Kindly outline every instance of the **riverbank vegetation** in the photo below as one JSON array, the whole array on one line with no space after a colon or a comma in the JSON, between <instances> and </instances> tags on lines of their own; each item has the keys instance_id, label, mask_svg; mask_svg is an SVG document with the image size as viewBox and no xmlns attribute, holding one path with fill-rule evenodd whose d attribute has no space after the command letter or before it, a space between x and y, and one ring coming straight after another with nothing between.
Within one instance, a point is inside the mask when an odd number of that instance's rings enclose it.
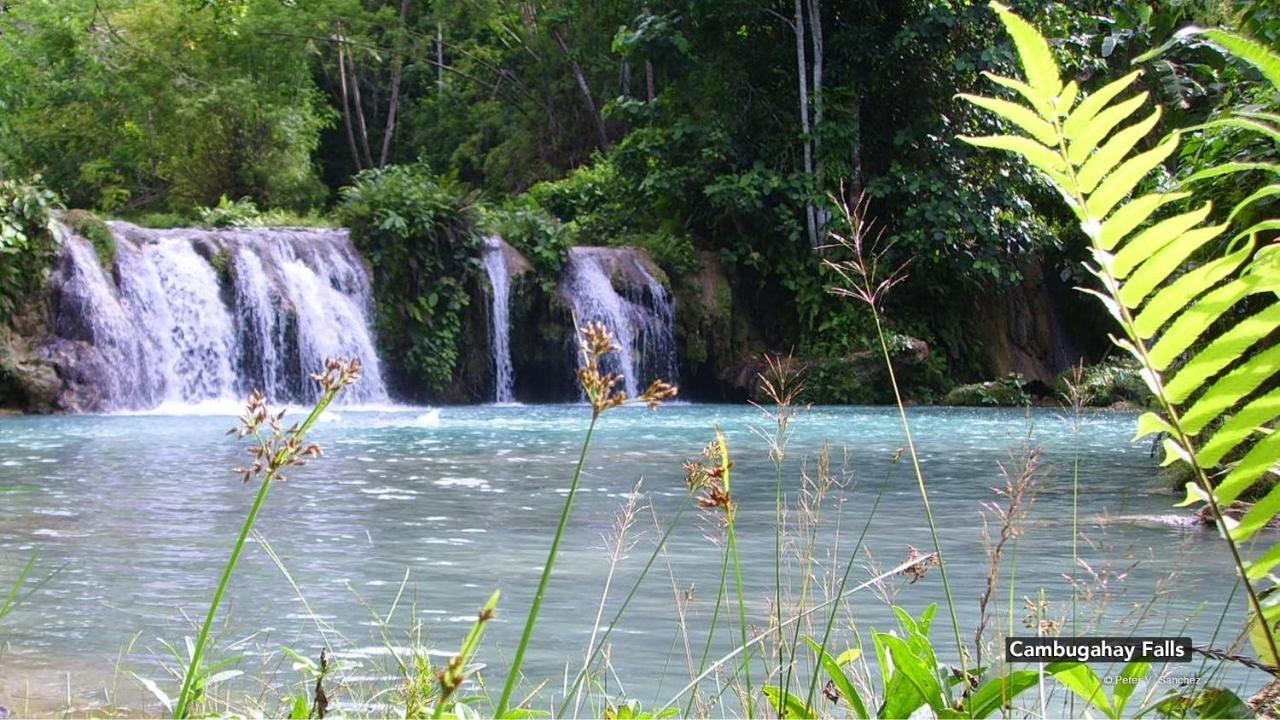
<instances>
[{"instance_id":1,"label":"riverbank vegetation","mask_svg":"<svg viewBox=\"0 0 1280 720\"><path fill-rule=\"evenodd\" d=\"M541 283L553 283L570 245L627 245L646 249L687 306L710 270L725 274L730 315L751 318L744 328L722 318L705 327L681 326L681 346L691 365L708 366L688 383L693 397L743 397L726 380L766 353L791 352L815 368L808 387L813 399L828 402L887 402L873 381L850 382L864 354L878 351L870 318L824 292L834 279L814 254L835 211L830 193L867 194L896 259L912 258L913 273L891 300L895 334L924 342L922 367L902 378L909 397L936 402L955 384L1017 375L1034 397L1080 359L1095 362L1107 355L1106 317L1069 288L1091 280L1077 269L1087 249L1072 238L1072 218L1034 172L948 139L990 131L991 119L952 97L990 72L1008 76L1016 55L981 4L867 2L848 5L731 3L464 3L76 0L18 3L0 15L0 64L5 70L0 157L7 178L41 177L66 205L153 226L346 223L441 247L427 220L403 215L404 227L378 228L348 200L380 174L411 173L454 198L451 214L477 208L449 237L500 232L531 260ZM1060 42L1066 72L1089 78L1123 70L1140 52L1168 41L1181 25L1226 23L1266 42L1280 34L1267 4L1187 3L1153 8L1142 2L1097 1L1020 9ZM406 354L415 396L437 397L463 371L457 358L463 270L444 273L454 290L433 293L405 284L390 253L370 256L385 291L380 315L406 321L397 331L382 323L386 355ZM1266 95L1252 72L1196 47L1180 45L1164 55L1137 82L1170 110L1155 121L1163 128L1189 126ZM1204 127L1182 149L1187 173L1225 159L1272 152L1230 128ZM1206 178L1216 196L1235 203L1249 191L1235 176ZM457 264L450 250L438 262Z\"/></svg>"}]
</instances>

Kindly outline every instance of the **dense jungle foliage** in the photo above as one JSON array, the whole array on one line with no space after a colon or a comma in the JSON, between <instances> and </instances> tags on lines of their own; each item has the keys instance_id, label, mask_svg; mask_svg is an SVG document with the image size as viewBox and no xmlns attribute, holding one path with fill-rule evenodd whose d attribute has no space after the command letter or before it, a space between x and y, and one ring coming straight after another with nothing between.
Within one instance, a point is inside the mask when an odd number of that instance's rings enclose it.
<instances>
[{"instance_id":1,"label":"dense jungle foliage","mask_svg":"<svg viewBox=\"0 0 1280 720\"><path fill-rule=\"evenodd\" d=\"M437 210L475 230L501 231L548 278L574 244L641 245L676 280L698 269L699 250L717 253L747 303L756 331L769 346L816 358L835 358L872 349L868 314L843 305L823 291L834 281L812 248L825 245L831 193L866 194L896 258L911 258L910 279L892 300L896 331L926 340L935 351L930 377L984 379L975 304L1025 279L1071 285L1092 282L1077 268L1086 251L1052 189L1031 171L952 138L994 132L997 121L954 97L988 71L1009 75L1017 56L984 3L940 1L582 0L430 0L20 0L0 7L0 168L9 179L36 175L69 206L150 224L234 224L266 212L278 220L335 221L354 224L376 267L412 246L436 246ZM1135 56L1165 42L1186 23L1229 26L1273 45L1280 36L1280 15L1271 4L1228 0L1152 3L1135 0L1085 0L1065 3L1014 2L1014 8L1054 38L1065 73L1085 80L1126 70ZM1137 83L1169 109L1161 125L1185 127L1226 106L1254 103L1264 90L1250 70L1202 48L1181 45L1150 64ZM412 337L409 364L436 384L456 347L458 292L426 292L407 284L381 312L383 328L408 318L431 334ZM1178 162L1189 171L1243 155L1275 155L1273 143L1212 127L1188 137ZM397 222L376 205L397 200L378 196L404 172L426 177L424 216ZM1097 308L1064 314L1092 353L1105 352ZM1221 176L1211 189L1229 207L1252 187L1236 176ZM457 203L444 209L425 199L438 189ZM444 276L460 287L468 271L460 265ZM402 273L392 270L380 283L400 283ZM391 253L392 237L410 243Z\"/></svg>"}]
</instances>

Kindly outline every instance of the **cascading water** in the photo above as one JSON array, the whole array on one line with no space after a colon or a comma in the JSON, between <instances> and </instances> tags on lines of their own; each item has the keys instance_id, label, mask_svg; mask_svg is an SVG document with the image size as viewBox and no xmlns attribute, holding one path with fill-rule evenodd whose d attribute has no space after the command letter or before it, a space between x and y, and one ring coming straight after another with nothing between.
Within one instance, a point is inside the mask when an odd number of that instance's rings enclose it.
<instances>
[{"instance_id":1,"label":"cascading water","mask_svg":"<svg viewBox=\"0 0 1280 720\"><path fill-rule=\"evenodd\" d=\"M678 373L674 335L674 303L667 290L650 271L637 250L627 248L575 247L570 249L563 288L573 308L578 323L602 322L614 335L621 350L605 359L606 371L623 373L625 389L633 398L656 378L677 382ZM583 361L576 344L573 350L579 364Z\"/></svg>"},{"instance_id":2,"label":"cascading water","mask_svg":"<svg viewBox=\"0 0 1280 720\"><path fill-rule=\"evenodd\" d=\"M308 375L321 369L326 357L359 358L363 365L362 380L344 393L347 401L376 402L387 398L369 328L372 299L368 275L344 230L273 228L210 231L188 230L148 230L124 223L110 223L118 246L113 272L104 271L91 245L73 234L52 279L56 333L50 349L79 383L93 389L95 397L83 403L87 409L141 409L167 402L184 403L237 398L256 387L278 402L313 400L319 391Z\"/></svg>"},{"instance_id":3,"label":"cascading water","mask_svg":"<svg viewBox=\"0 0 1280 720\"><path fill-rule=\"evenodd\" d=\"M510 291L512 275L503 241L495 237L488 237L485 241L482 259L492 292L492 300L490 316L491 352L494 366L495 402L504 403L514 402L514 372L510 349Z\"/></svg>"}]
</instances>

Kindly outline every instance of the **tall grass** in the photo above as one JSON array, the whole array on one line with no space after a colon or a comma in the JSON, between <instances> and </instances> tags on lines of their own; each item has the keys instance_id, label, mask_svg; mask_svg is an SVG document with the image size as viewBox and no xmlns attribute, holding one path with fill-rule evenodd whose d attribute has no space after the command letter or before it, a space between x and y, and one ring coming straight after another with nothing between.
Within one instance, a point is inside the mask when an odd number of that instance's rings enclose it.
<instances>
[{"instance_id":1,"label":"tall grass","mask_svg":"<svg viewBox=\"0 0 1280 720\"><path fill-rule=\"evenodd\" d=\"M283 479L282 470L303 465L308 457L321 455L320 445L304 443L308 433L341 390L359 379L360 365L358 360L331 359L327 361L323 371L312 376L321 386L321 396L303 422L285 429L281 424L285 412L270 413L264 394L256 391L252 393L240 426L228 432L242 438L251 437L255 443L249 450L255 461L249 466L236 469L246 484L255 477L261 477L259 488L217 584L203 623L187 658L183 681L173 709L174 718L188 718L200 696L205 675L204 656L219 607L229 585L241 555L267 497L273 481Z\"/></svg>"},{"instance_id":2,"label":"tall grass","mask_svg":"<svg viewBox=\"0 0 1280 720\"><path fill-rule=\"evenodd\" d=\"M677 395L677 387L656 379L638 398L630 399L625 392L616 388L624 380L620 374L605 372L600 362L605 356L620 349L606 327L598 323L589 323L582 330L580 348L584 361L578 375L580 383L587 397L592 413L575 467L571 482L529 612L495 711L495 716L502 718L510 708L512 696L520 680L523 660L531 642L562 540L565 534L593 435L599 418L609 410L631 402L641 402L653 408Z\"/></svg>"}]
</instances>

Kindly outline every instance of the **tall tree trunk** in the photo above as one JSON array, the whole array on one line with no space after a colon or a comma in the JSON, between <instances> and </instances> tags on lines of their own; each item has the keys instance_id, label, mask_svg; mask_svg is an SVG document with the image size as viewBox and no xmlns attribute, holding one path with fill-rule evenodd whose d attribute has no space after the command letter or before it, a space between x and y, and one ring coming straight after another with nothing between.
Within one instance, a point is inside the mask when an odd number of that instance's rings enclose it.
<instances>
[{"instance_id":1,"label":"tall tree trunk","mask_svg":"<svg viewBox=\"0 0 1280 720\"><path fill-rule=\"evenodd\" d=\"M806 44L803 5L804 0L794 0L796 46L799 86L799 100L801 123L803 138L803 172L811 182L813 175L813 151L811 133L809 99L809 82L806 58ZM805 206L806 230L811 247L817 247L818 243L815 209L812 201L806 201Z\"/></svg>"},{"instance_id":2,"label":"tall tree trunk","mask_svg":"<svg viewBox=\"0 0 1280 720\"><path fill-rule=\"evenodd\" d=\"M823 186L823 178L821 144L821 128L823 120L823 88L824 44L821 11L821 0L808 0L809 22L812 54L812 85L813 121L812 125L813 135L812 141L814 165L814 180L820 190ZM824 229L830 217L830 212L823 207L816 207L815 212L815 238L821 243L824 239Z\"/></svg>"},{"instance_id":3,"label":"tall tree trunk","mask_svg":"<svg viewBox=\"0 0 1280 720\"><path fill-rule=\"evenodd\" d=\"M620 96L625 97L630 97L631 89L631 66L629 61L623 59L620 72Z\"/></svg>"},{"instance_id":4,"label":"tall tree trunk","mask_svg":"<svg viewBox=\"0 0 1280 720\"><path fill-rule=\"evenodd\" d=\"M862 154L861 95L855 92L850 103L850 111L853 121L854 132L850 158L851 164L851 173L849 190L853 198L859 197L863 189Z\"/></svg>"},{"instance_id":5,"label":"tall tree trunk","mask_svg":"<svg viewBox=\"0 0 1280 720\"><path fill-rule=\"evenodd\" d=\"M608 137L604 120L598 110L581 66L573 56L560 30L555 28L552 34L563 54L569 60L583 99L584 108L595 125L599 146L603 148L609 145Z\"/></svg>"},{"instance_id":6,"label":"tall tree trunk","mask_svg":"<svg viewBox=\"0 0 1280 720\"><path fill-rule=\"evenodd\" d=\"M338 42L338 65L341 100L345 131L354 166L357 172L363 170L363 164L356 143L353 127L353 121L350 108L344 46L345 42Z\"/></svg>"},{"instance_id":7,"label":"tall tree trunk","mask_svg":"<svg viewBox=\"0 0 1280 720\"><path fill-rule=\"evenodd\" d=\"M362 103L359 80L356 66L352 54L348 52L346 58L349 65L351 76L351 85L359 134L360 144L364 154L364 162L367 167L375 167L369 141L368 130Z\"/></svg>"},{"instance_id":8,"label":"tall tree trunk","mask_svg":"<svg viewBox=\"0 0 1280 720\"><path fill-rule=\"evenodd\" d=\"M439 93L443 94L445 87L445 83L443 49L443 38L442 25L437 21L436 32L436 47L437 87Z\"/></svg>"},{"instance_id":9,"label":"tall tree trunk","mask_svg":"<svg viewBox=\"0 0 1280 720\"><path fill-rule=\"evenodd\" d=\"M396 53L393 63L392 72L392 79L386 126L382 143L379 166L384 167L387 163L396 126L404 57L404 48L406 32L406 21L410 0L402 0L400 7L399 24Z\"/></svg>"},{"instance_id":10,"label":"tall tree trunk","mask_svg":"<svg viewBox=\"0 0 1280 720\"><path fill-rule=\"evenodd\" d=\"M646 87L647 93L646 100L651 103L655 100L655 92L654 71L652 62L646 58L645 63Z\"/></svg>"}]
</instances>

